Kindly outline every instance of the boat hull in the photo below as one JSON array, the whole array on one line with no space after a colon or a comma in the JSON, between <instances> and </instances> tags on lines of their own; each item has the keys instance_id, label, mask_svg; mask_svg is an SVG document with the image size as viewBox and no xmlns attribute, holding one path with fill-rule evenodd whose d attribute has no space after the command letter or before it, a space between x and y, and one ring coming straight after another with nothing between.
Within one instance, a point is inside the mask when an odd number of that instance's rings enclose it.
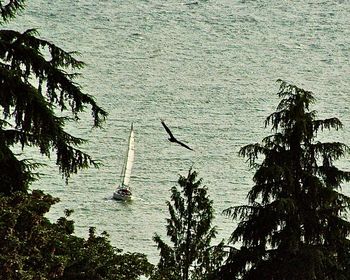
<instances>
[{"instance_id":1,"label":"boat hull","mask_svg":"<svg viewBox=\"0 0 350 280\"><path fill-rule=\"evenodd\" d=\"M117 200L124 201L128 201L132 199L132 194L130 190L126 189L117 189L113 194L113 198Z\"/></svg>"}]
</instances>

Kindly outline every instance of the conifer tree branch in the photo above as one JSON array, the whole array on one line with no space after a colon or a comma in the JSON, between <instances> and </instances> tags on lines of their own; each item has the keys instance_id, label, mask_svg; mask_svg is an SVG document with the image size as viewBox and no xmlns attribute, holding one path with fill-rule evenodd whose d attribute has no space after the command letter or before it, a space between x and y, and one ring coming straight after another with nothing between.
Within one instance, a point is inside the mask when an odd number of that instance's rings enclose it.
<instances>
[{"instance_id":1,"label":"conifer tree branch","mask_svg":"<svg viewBox=\"0 0 350 280\"><path fill-rule=\"evenodd\" d=\"M0 0L0 9L1 15L0 20L0 24L3 22L7 22L7 21L15 16L17 12L23 9L24 7L25 0L10 0L6 1Z\"/></svg>"}]
</instances>

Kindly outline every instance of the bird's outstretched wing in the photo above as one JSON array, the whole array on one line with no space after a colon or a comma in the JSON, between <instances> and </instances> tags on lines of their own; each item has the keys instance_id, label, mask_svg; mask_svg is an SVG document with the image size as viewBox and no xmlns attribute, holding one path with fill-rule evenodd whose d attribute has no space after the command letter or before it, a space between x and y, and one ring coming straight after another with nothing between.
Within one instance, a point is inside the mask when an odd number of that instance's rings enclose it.
<instances>
[{"instance_id":1,"label":"bird's outstretched wing","mask_svg":"<svg viewBox=\"0 0 350 280\"><path fill-rule=\"evenodd\" d=\"M161 122L163 126L169 135L172 139L176 140L172 133L165 123L164 122L162 119Z\"/></svg>"},{"instance_id":2,"label":"bird's outstretched wing","mask_svg":"<svg viewBox=\"0 0 350 280\"><path fill-rule=\"evenodd\" d=\"M193 151L194 150L185 144L177 140L175 142L188 149Z\"/></svg>"},{"instance_id":3,"label":"bird's outstretched wing","mask_svg":"<svg viewBox=\"0 0 350 280\"><path fill-rule=\"evenodd\" d=\"M161 122L163 126L169 135L170 136L169 140L172 142L176 143L188 149L193 151L193 149L188 146L180 141L179 141L175 138L170 130L164 122L162 119Z\"/></svg>"}]
</instances>

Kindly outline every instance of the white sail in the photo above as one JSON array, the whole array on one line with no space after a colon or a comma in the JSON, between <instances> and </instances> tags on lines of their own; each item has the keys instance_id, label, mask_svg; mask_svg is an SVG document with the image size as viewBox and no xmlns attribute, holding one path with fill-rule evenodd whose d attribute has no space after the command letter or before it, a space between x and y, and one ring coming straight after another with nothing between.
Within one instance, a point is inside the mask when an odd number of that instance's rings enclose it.
<instances>
[{"instance_id":1,"label":"white sail","mask_svg":"<svg viewBox=\"0 0 350 280\"><path fill-rule=\"evenodd\" d=\"M128 145L126 160L125 165L123 170L122 179L122 186L128 186L130 181L132 166L133 166L135 150L135 141L134 136L133 125L131 125L131 129L129 138Z\"/></svg>"}]
</instances>

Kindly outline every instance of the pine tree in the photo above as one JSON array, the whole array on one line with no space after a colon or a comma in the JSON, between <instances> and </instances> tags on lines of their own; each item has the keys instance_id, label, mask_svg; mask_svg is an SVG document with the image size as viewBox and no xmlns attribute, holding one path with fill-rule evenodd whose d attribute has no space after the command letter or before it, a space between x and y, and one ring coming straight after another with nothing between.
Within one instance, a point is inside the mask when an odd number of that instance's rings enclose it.
<instances>
[{"instance_id":1,"label":"pine tree","mask_svg":"<svg viewBox=\"0 0 350 280\"><path fill-rule=\"evenodd\" d=\"M160 260L155 275L150 279L155 280L165 279L172 280L205 279L220 265L223 258L222 242L216 247L210 245L211 241L217 234L216 227L211 226L213 215L213 202L208 198L206 187L201 187L202 179L196 181L197 173L190 170L187 177L180 176L178 183L181 189L180 191L175 187L172 188L171 202L167 202L170 216L167 220L167 233L173 246L172 247L165 243L157 233L154 237L154 240L157 244L160 251Z\"/></svg>"},{"instance_id":2,"label":"pine tree","mask_svg":"<svg viewBox=\"0 0 350 280\"><path fill-rule=\"evenodd\" d=\"M349 244L350 222L345 218L350 205L350 198L339 192L342 184L350 180L350 173L339 169L333 164L336 160L346 155L349 151L349 146L338 142L321 142L316 139L318 133L327 130L342 128L342 124L338 118L316 119L316 113L308 108L314 101L313 93L280 80L280 89L277 95L282 99L274 113L267 117L265 126L271 125L273 134L264 138L261 144L247 145L240 150L240 154L248 159L250 166L256 170L253 180L254 184L247 197L250 204L228 208L225 213L240 221L233 232L230 241L234 244L241 242L242 247L230 255L220 272L221 279L277 279L281 280L342 279L350 279L349 266Z\"/></svg>"},{"instance_id":3,"label":"pine tree","mask_svg":"<svg viewBox=\"0 0 350 280\"><path fill-rule=\"evenodd\" d=\"M26 160L20 160L12 150L14 145L38 147L40 153L48 157L55 151L57 164L64 177L68 178L71 173L75 173L78 169L97 164L89 155L78 149L79 145L83 143L83 139L75 137L64 130L65 122L70 119L79 120L78 114L88 105L91 109L95 126L100 126L101 121L105 118L106 112L97 105L92 96L83 93L78 85L73 81L77 74L69 72L82 68L84 64L72 56L76 53L67 52L48 41L38 38L36 30L30 29L22 33L12 30L0 29L0 112L2 116L0 124L0 192L7 194L17 190L26 191L30 182L35 178L33 170L37 165ZM18 11L24 7L25 0L12 0L5 3L0 0L0 25L14 17ZM60 116L56 115L60 110Z\"/></svg>"}]
</instances>

